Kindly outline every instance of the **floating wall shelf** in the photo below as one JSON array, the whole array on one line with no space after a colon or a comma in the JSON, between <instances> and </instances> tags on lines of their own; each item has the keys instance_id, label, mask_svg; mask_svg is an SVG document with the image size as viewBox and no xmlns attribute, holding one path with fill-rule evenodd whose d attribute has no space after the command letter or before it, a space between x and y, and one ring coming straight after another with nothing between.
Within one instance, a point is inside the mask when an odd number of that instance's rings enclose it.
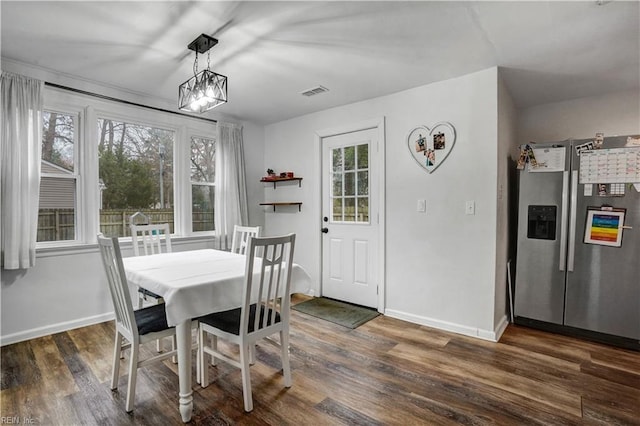
<instances>
[{"instance_id":1,"label":"floating wall shelf","mask_svg":"<svg viewBox=\"0 0 640 426\"><path fill-rule=\"evenodd\" d=\"M298 181L299 187L301 186L302 177L263 177L259 182L269 183L273 182L274 190L275 190L278 182ZM292 201L283 201L279 202L268 202L260 203L261 206L272 206L275 213L277 206L298 206L298 210L300 213L301 209L302 202Z\"/></svg>"},{"instance_id":2,"label":"floating wall shelf","mask_svg":"<svg viewBox=\"0 0 640 426\"><path fill-rule=\"evenodd\" d=\"M276 177L278 178L272 178L266 179L268 178L262 178L259 182L269 183L273 182L274 188L275 190L278 182L293 181L298 181L299 185L299 187L301 187L301 183L302 177L282 178Z\"/></svg>"},{"instance_id":3,"label":"floating wall shelf","mask_svg":"<svg viewBox=\"0 0 640 426\"><path fill-rule=\"evenodd\" d=\"M260 205L265 206L273 206L273 210L275 213L276 207L277 206L293 206L297 205L299 209L301 212L301 208L302 202L266 202L264 203L260 203Z\"/></svg>"}]
</instances>

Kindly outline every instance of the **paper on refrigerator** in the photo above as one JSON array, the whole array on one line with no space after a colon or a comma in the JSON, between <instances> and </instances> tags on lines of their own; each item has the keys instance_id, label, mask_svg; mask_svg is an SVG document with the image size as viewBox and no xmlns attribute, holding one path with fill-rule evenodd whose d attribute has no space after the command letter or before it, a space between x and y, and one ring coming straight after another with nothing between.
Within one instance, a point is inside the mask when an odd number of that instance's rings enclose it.
<instances>
[{"instance_id":1,"label":"paper on refrigerator","mask_svg":"<svg viewBox=\"0 0 640 426\"><path fill-rule=\"evenodd\" d=\"M565 163L566 147L551 147L549 148L533 148L533 150L536 160L537 165L535 167L528 163L528 172L561 172L565 170Z\"/></svg>"}]
</instances>

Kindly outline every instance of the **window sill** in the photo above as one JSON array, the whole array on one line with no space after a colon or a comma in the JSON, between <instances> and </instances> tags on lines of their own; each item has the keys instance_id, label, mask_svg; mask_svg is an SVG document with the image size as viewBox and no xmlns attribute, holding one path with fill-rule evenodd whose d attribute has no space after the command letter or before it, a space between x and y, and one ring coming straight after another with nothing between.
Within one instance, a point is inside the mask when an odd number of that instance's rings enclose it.
<instances>
[{"instance_id":1,"label":"window sill","mask_svg":"<svg viewBox=\"0 0 640 426\"><path fill-rule=\"evenodd\" d=\"M36 258L40 258L83 254L87 253L98 252L98 247L97 243L81 243L75 241L71 242L59 242L55 243L51 242L42 243L36 247ZM172 236L171 241L172 245L178 245L187 244L192 242L215 241L215 234L206 234L208 235L186 236ZM131 248L132 244L130 237L122 237L120 241L121 248L126 249Z\"/></svg>"}]
</instances>

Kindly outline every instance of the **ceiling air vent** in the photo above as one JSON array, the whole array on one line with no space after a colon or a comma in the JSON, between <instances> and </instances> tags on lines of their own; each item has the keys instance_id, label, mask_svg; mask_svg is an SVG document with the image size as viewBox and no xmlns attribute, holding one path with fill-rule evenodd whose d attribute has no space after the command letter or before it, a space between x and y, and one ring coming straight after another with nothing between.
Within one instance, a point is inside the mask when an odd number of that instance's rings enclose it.
<instances>
[{"instance_id":1,"label":"ceiling air vent","mask_svg":"<svg viewBox=\"0 0 640 426\"><path fill-rule=\"evenodd\" d=\"M300 92L303 96L307 96L308 97L312 96L326 92L328 92L328 89L322 86L318 86L311 88L304 91Z\"/></svg>"}]
</instances>

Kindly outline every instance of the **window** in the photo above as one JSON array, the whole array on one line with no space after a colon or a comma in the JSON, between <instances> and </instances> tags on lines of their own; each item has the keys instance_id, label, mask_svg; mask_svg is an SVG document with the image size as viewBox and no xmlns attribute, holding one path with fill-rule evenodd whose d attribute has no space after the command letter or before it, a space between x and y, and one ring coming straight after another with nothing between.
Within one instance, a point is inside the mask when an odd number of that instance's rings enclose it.
<instances>
[{"instance_id":1,"label":"window","mask_svg":"<svg viewBox=\"0 0 640 426\"><path fill-rule=\"evenodd\" d=\"M101 118L98 121L98 142L100 206L100 232L106 235L123 237L129 235L129 217L139 210L154 223L169 223L173 233L174 229L173 153L175 132L146 125Z\"/></svg>"},{"instance_id":2,"label":"window","mask_svg":"<svg viewBox=\"0 0 640 426\"><path fill-rule=\"evenodd\" d=\"M71 247L94 244L98 233L125 238L130 237L129 218L139 210L153 223L169 223L173 237L210 237L214 229L215 171L215 137L203 137L199 135L215 135L216 128L214 123L50 88L45 86L43 115L40 198L37 239L41 253L55 253L58 248L65 250Z\"/></svg>"},{"instance_id":3,"label":"window","mask_svg":"<svg viewBox=\"0 0 640 426\"><path fill-rule=\"evenodd\" d=\"M192 206L192 232L210 231L214 230L215 171L215 156L216 148L215 141L211 139L199 137L191 137L191 178Z\"/></svg>"},{"instance_id":4,"label":"window","mask_svg":"<svg viewBox=\"0 0 640 426\"><path fill-rule=\"evenodd\" d=\"M46 110L43 114L40 193L37 238L37 242L76 240L76 216L77 160L76 151L77 141L78 115Z\"/></svg>"},{"instance_id":5,"label":"window","mask_svg":"<svg viewBox=\"0 0 640 426\"><path fill-rule=\"evenodd\" d=\"M368 143L332 149L331 158L332 162L331 169L332 186L331 191L332 213L332 222L350 222L369 223L369 158Z\"/></svg>"}]
</instances>

